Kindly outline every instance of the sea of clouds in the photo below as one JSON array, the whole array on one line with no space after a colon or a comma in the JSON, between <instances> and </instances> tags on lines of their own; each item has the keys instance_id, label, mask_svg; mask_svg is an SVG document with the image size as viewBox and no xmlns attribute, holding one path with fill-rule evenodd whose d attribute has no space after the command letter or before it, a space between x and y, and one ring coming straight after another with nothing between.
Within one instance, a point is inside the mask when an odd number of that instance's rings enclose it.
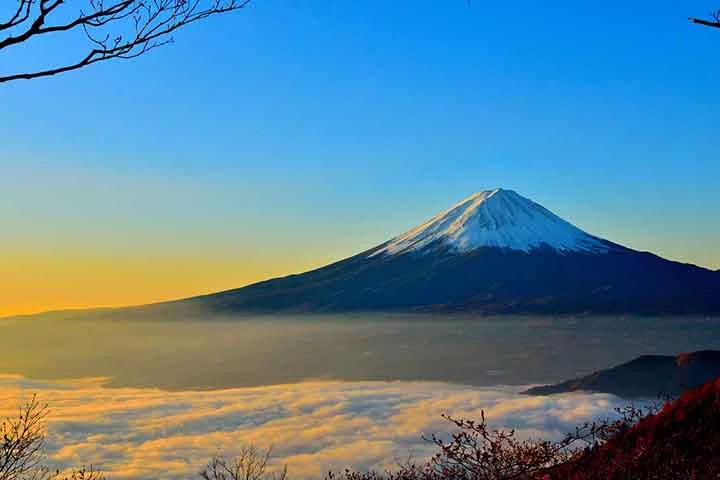
<instances>
[{"instance_id":1,"label":"sea of clouds","mask_svg":"<svg viewBox=\"0 0 720 480\"><path fill-rule=\"evenodd\" d=\"M422 461L437 450L422 437L452 431L442 414L465 418L479 418L482 409L492 426L516 428L522 436L560 436L582 422L611 415L614 408L624 404L619 398L602 394L568 394L546 397L521 395L519 387L482 388L434 382L347 382L309 381L295 384L205 391L170 392L151 388L108 388L106 379L89 379L66 381L39 381L11 375L0 375L0 416L16 415L19 404L34 394L50 406L47 447L51 463L60 468L91 463L106 472L109 479L192 479L214 454L231 455L244 445L273 446L274 465L287 463L291 479L322 477L330 469L385 469L411 457Z\"/></svg>"}]
</instances>

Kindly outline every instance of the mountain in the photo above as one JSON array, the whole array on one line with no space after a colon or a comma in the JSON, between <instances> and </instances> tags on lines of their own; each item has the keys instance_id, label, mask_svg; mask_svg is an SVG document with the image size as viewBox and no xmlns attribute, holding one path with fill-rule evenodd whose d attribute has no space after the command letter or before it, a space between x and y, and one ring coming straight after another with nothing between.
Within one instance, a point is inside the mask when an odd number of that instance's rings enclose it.
<instances>
[{"instance_id":1,"label":"mountain","mask_svg":"<svg viewBox=\"0 0 720 480\"><path fill-rule=\"evenodd\" d=\"M525 393L535 395L546 395L579 391L587 391L613 394L625 398L649 397L656 398L659 394L677 396L685 390L693 388L720 377L720 351L709 350L681 354L677 356L649 355L640 356L629 362L579 378L556 384L530 388Z\"/></svg>"},{"instance_id":2,"label":"mountain","mask_svg":"<svg viewBox=\"0 0 720 480\"><path fill-rule=\"evenodd\" d=\"M312 271L261 282L246 287L181 301L217 312L270 312L413 311L468 311L487 314L506 313L560 314L590 313L679 314L720 314L720 273L695 266L666 260L650 253L636 251L586 233L538 204L510 190L495 189L476 193L421 225L380 245L354 256Z\"/></svg>"},{"instance_id":3,"label":"mountain","mask_svg":"<svg viewBox=\"0 0 720 480\"><path fill-rule=\"evenodd\" d=\"M482 247L506 249L527 252L545 246L560 252L586 252L603 253L616 247L610 243L590 235L558 217L540 205L529 200L510 190L497 189L476 193L416 228L391 240L371 255L397 255L410 252L421 252L434 247L444 248L453 253L468 253Z\"/></svg>"}]
</instances>

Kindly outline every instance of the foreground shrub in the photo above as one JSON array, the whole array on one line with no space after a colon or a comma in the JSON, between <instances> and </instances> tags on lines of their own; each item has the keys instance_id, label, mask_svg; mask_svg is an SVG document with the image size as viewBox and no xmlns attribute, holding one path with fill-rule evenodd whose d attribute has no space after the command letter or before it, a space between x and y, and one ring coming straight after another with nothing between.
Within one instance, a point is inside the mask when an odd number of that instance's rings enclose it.
<instances>
[{"instance_id":1,"label":"foreground shrub","mask_svg":"<svg viewBox=\"0 0 720 480\"><path fill-rule=\"evenodd\" d=\"M287 465L283 466L279 471L272 471L268 468L272 451L272 447L265 450L258 449L257 447L250 445L248 446L243 446L238 454L230 458L218 455L212 458L208 464L200 473L201 478L205 480L287 480Z\"/></svg>"},{"instance_id":2,"label":"foreground shrub","mask_svg":"<svg viewBox=\"0 0 720 480\"><path fill-rule=\"evenodd\" d=\"M685 393L677 400L667 402L660 410L644 416L629 424L624 424L614 430L605 442L597 445L550 472L547 478L562 480L601 479L688 479L699 480L720 478L720 379Z\"/></svg>"},{"instance_id":3,"label":"foreground shrub","mask_svg":"<svg viewBox=\"0 0 720 480\"><path fill-rule=\"evenodd\" d=\"M402 466L396 470L382 473L347 471L328 474L328 480L651 480L703 480L720 479L720 379L683 394L678 400L667 400L661 408L653 406L643 409L632 406L619 410L619 419L586 424L557 441L542 439L519 440L514 430L498 430L489 428L483 413L479 421L449 419L458 429L447 442L432 436L440 451L427 464Z\"/></svg>"},{"instance_id":4,"label":"foreground shrub","mask_svg":"<svg viewBox=\"0 0 720 480\"><path fill-rule=\"evenodd\" d=\"M0 480L102 480L102 475L91 467L84 467L64 473L48 468L45 463L45 419L48 413L48 406L40 403L37 397L33 396L30 401L20 407L19 412L17 416L5 419L0 423Z\"/></svg>"}]
</instances>

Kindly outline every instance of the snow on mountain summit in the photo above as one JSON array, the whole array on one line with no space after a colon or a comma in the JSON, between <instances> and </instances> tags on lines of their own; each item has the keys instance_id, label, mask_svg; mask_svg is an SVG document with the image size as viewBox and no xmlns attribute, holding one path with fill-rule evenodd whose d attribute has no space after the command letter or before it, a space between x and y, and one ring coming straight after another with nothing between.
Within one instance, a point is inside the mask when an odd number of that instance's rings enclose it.
<instances>
[{"instance_id":1,"label":"snow on mountain summit","mask_svg":"<svg viewBox=\"0 0 720 480\"><path fill-rule=\"evenodd\" d=\"M610 243L586 233L538 204L510 190L499 188L476 193L421 225L391 240L370 255L393 255L440 246L458 253L468 252L481 247L495 247L528 252L544 246L563 252L573 251L603 253L611 249Z\"/></svg>"}]
</instances>

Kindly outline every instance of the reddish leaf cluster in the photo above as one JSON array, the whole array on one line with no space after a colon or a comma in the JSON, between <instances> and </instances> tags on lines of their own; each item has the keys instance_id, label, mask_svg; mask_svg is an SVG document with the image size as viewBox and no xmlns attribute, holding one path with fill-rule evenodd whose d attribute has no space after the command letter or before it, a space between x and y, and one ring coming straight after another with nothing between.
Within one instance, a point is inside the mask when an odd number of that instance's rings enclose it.
<instances>
[{"instance_id":1,"label":"reddish leaf cluster","mask_svg":"<svg viewBox=\"0 0 720 480\"><path fill-rule=\"evenodd\" d=\"M667 402L659 412L645 416L628 428L618 430L603 443L584 453L556 471L549 478L563 480L610 479L720 479L720 379L685 393L675 401Z\"/></svg>"},{"instance_id":2,"label":"reddish leaf cluster","mask_svg":"<svg viewBox=\"0 0 720 480\"><path fill-rule=\"evenodd\" d=\"M662 408L639 409L632 406L619 411L621 419L583 425L559 441L518 439L514 431L494 430L487 426L484 415L478 422L448 418L459 429L447 443L433 436L432 441L441 449L429 463L419 466L410 464L387 473L346 471L339 474L330 474L328 480L629 480L653 479L662 480L701 480L720 479L720 379L685 393L678 400L666 401Z\"/></svg>"}]
</instances>

